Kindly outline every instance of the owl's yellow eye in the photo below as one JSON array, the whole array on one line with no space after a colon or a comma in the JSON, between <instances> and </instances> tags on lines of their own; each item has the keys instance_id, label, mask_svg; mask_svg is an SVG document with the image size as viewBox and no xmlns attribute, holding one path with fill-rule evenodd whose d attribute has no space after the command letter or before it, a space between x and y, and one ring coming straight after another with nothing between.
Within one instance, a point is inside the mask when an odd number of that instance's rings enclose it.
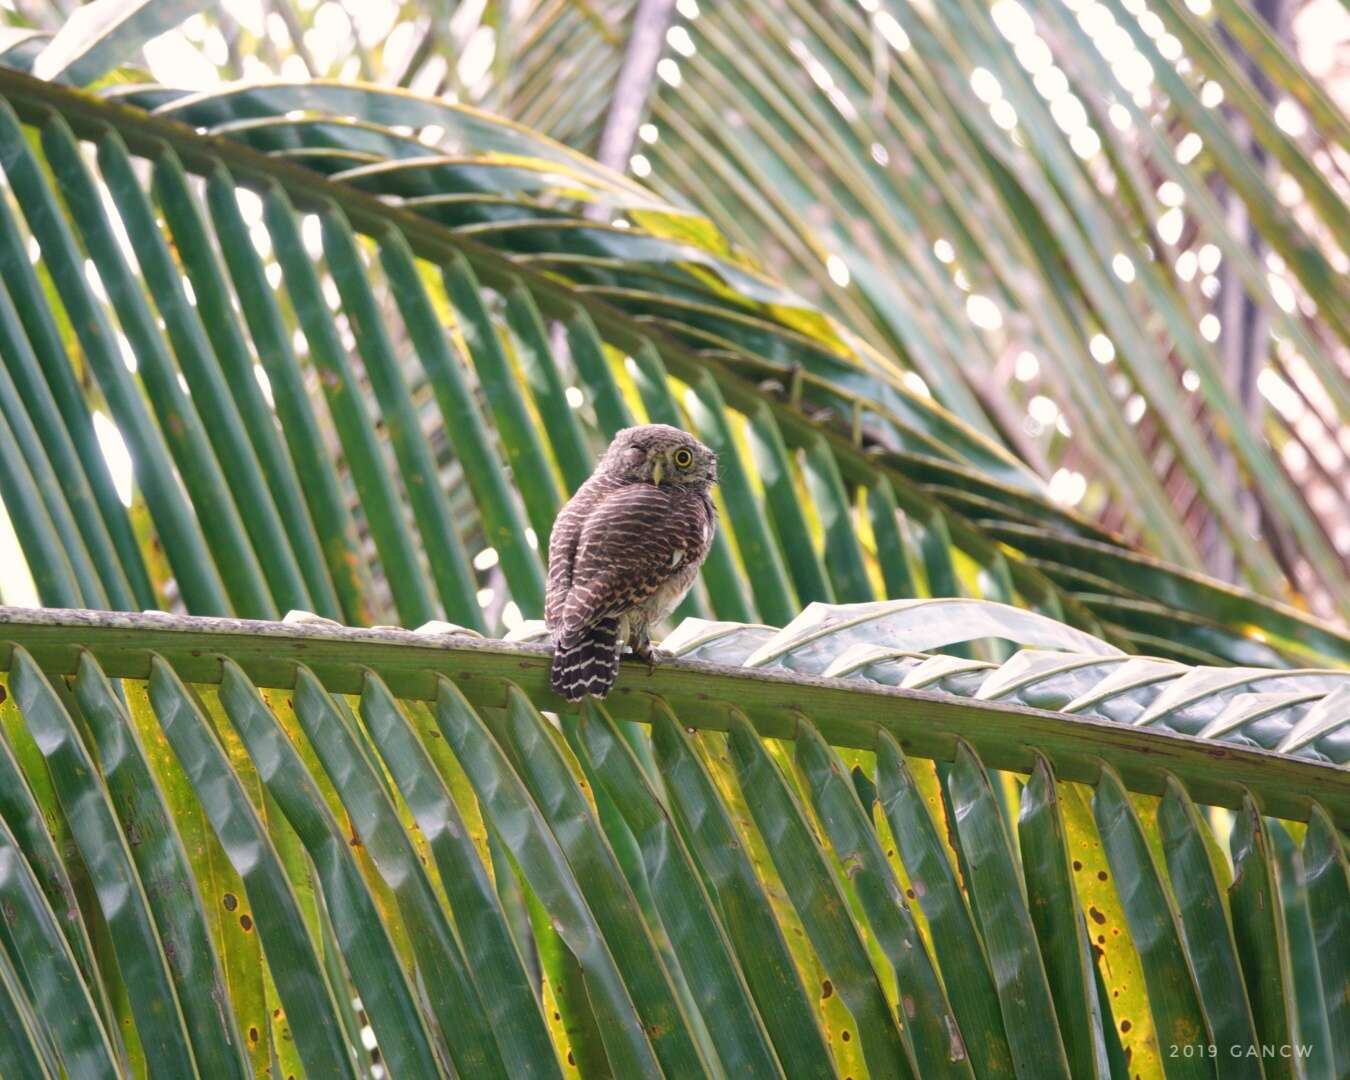
<instances>
[{"instance_id":1,"label":"owl's yellow eye","mask_svg":"<svg viewBox=\"0 0 1350 1080\"><path fill-rule=\"evenodd\" d=\"M687 449L682 448L676 450L673 455L673 461L677 468L687 468L693 464L694 457L691 451Z\"/></svg>"}]
</instances>

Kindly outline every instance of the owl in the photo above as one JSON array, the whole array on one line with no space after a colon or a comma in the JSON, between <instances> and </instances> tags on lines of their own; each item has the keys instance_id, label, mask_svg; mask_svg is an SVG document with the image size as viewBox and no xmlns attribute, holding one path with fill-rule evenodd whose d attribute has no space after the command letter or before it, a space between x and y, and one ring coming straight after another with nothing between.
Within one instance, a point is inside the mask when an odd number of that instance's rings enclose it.
<instances>
[{"instance_id":1,"label":"owl","mask_svg":"<svg viewBox=\"0 0 1350 1080\"><path fill-rule=\"evenodd\" d=\"M616 679L620 651L626 642L635 657L653 662L649 630L670 612L688 591L709 551L717 520L710 492L717 479L716 455L691 435L667 425L654 424L619 430L591 477L579 488L557 517L550 538L545 620L555 647L551 671L552 689L571 702L590 694L603 699Z\"/></svg>"}]
</instances>

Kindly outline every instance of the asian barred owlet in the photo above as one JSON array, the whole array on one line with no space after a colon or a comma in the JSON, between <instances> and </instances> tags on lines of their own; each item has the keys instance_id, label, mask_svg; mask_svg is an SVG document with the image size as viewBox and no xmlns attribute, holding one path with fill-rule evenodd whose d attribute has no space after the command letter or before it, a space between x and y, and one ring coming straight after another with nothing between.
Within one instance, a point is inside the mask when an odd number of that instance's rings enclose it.
<instances>
[{"instance_id":1,"label":"asian barred owlet","mask_svg":"<svg viewBox=\"0 0 1350 1080\"><path fill-rule=\"evenodd\" d=\"M617 675L620 651L625 641L637 658L652 660L649 629L667 615L686 594L708 552L715 527L715 511L710 492L716 481L716 454L690 435L668 425L655 424L619 430L591 477L577 491L556 519L551 533L545 619L555 647L551 673L552 689L571 702L589 695L605 698Z\"/></svg>"}]
</instances>

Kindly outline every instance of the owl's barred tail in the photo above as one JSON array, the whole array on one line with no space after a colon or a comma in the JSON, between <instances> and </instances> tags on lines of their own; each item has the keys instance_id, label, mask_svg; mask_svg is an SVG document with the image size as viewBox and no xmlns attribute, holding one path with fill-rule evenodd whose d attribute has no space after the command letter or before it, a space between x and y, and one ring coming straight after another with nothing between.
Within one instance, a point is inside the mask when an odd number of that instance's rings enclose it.
<instances>
[{"instance_id":1,"label":"owl's barred tail","mask_svg":"<svg viewBox=\"0 0 1350 1080\"><path fill-rule=\"evenodd\" d=\"M552 689L569 701L578 701L587 695L604 698L616 679L619 665L618 620L606 619L586 629L584 637L570 645L556 645L550 679Z\"/></svg>"}]
</instances>

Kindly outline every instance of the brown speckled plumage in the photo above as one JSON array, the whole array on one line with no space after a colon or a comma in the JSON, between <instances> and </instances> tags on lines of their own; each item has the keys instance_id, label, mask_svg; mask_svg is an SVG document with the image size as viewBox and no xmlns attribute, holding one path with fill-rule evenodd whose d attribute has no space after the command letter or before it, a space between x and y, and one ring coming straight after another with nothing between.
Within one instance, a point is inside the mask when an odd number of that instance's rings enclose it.
<instances>
[{"instance_id":1,"label":"brown speckled plumage","mask_svg":"<svg viewBox=\"0 0 1350 1080\"><path fill-rule=\"evenodd\" d=\"M649 628L667 615L687 592L710 548L716 517L709 491L716 480L716 455L687 433L665 425L648 425L619 431L595 471L561 511L551 532L545 619L556 647L551 679L554 690L573 702L589 694L603 699L617 676L619 652L626 642L638 657L650 657Z\"/></svg>"}]
</instances>

